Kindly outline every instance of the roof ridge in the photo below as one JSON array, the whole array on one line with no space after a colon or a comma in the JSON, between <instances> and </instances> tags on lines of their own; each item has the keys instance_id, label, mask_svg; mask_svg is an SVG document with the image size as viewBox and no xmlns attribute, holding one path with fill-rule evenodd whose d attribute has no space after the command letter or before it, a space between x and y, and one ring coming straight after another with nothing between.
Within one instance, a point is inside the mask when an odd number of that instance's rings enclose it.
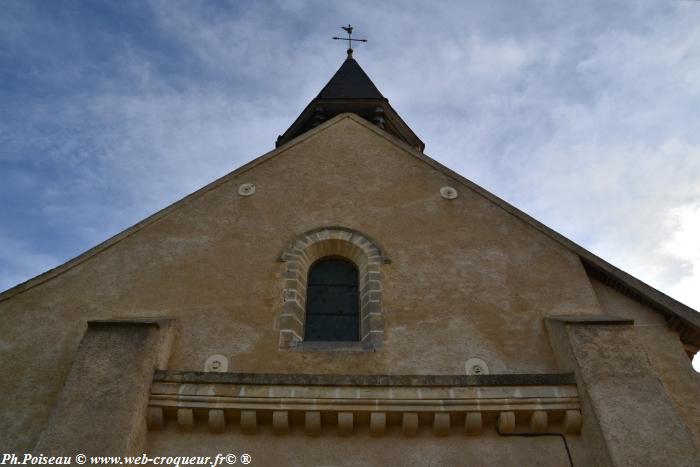
<instances>
[{"instance_id":1,"label":"roof ridge","mask_svg":"<svg viewBox=\"0 0 700 467\"><path fill-rule=\"evenodd\" d=\"M326 129L345 119L350 119L421 160L435 170L462 184L484 198L547 236L578 256L584 267L587 262L636 291L663 309L667 310L680 319L700 329L700 312L669 296L609 263L603 259L501 198L411 146L395 136L381 129L353 113L342 113L271 151L258 157L153 214L77 256L54 268L0 293L0 302L8 299L54 278L164 217L189 202L227 182L231 179L269 160Z\"/></svg>"},{"instance_id":2,"label":"roof ridge","mask_svg":"<svg viewBox=\"0 0 700 467\"><path fill-rule=\"evenodd\" d=\"M0 303L51 280L88 260L141 230L155 223L194 200L228 182L232 179L285 152L293 147L314 136L321 131L336 124L344 118L355 117L351 114L341 114L336 117L327 121L310 131L302 134L285 144L275 148L259 156L175 201L106 239L94 246L48 270L0 292Z\"/></svg>"}]
</instances>

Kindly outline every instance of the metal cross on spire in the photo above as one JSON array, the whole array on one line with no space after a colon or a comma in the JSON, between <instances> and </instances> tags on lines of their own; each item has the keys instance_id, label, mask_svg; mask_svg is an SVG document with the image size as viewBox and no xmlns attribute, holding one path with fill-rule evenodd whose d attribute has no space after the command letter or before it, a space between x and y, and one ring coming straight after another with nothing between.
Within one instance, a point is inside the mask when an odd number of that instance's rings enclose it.
<instances>
[{"instance_id":1,"label":"metal cross on spire","mask_svg":"<svg viewBox=\"0 0 700 467\"><path fill-rule=\"evenodd\" d=\"M353 28L350 24L346 27L340 27L348 33L348 38L334 37L331 39L337 40L341 40L348 41L348 51L347 49L348 58L351 58L353 53L352 44L353 41L358 42L367 42L367 39L354 39L351 37Z\"/></svg>"}]
</instances>

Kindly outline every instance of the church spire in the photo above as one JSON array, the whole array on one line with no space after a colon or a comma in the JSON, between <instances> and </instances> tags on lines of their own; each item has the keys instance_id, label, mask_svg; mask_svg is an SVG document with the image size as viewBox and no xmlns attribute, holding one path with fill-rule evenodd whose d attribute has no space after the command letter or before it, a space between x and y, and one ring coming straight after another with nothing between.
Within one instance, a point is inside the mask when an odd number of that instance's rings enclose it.
<instances>
[{"instance_id":1,"label":"church spire","mask_svg":"<svg viewBox=\"0 0 700 467\"><path fill-rule=\"evenodd\" d=\"M276 146L280 146L315 127L327 120L339 114L349 112L354 113L373 123L378 127L389 133L422 152L424 148L424 144L413 132L390 105L388 99L384 97L358 63L353 57L352 41L367 43L367 39L355 39L351 37L353 28L349 25L343 28L348 34L348 38L340 38L336 37L332 39L348 41L347 57L336 72L322 89L316 98L312 100L289 128L277 138Z\"/></svg>"},{"instance_id":2,"label":"church spire","mask_svg":"<svg viewBox=\"0 0 700 467\"><path fill-rule=\"evenodd\" d=\"M348 49L348 56L337 71L316 97L322 99L334 98L351 99L385 99L368 76L352 56L352 49Z\"/></svg>"}]
</instances>

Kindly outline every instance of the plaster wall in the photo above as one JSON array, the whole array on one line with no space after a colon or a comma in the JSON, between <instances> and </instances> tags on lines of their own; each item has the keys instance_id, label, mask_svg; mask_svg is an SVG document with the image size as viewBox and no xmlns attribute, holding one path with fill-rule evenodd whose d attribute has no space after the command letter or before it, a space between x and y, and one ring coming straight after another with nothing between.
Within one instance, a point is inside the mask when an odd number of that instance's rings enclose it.
<instances>
[{"instance_id":1,"label":"plaster wall","mask_svg":"<svg viewBox=\"0 0 700 467\"><path fill-rule=\"evenodd\" d=\"M631 321L597 315L589 317L560 317L547 320L552 340L557 347L562 368L575 371L582 402L582 414L585 421L582 428L582 438L587 440L599 465L633 466L643 465L656 466L669 465L696 466L700 455L692 435L677 413L669 396L636 340L636 334Z\"/></svg>"},{"instance_id":2,"label":"plaster wall","mask_svg":"<svg viewBox=\"0 0 700 467\"><path fill-rule=\"evenodd\" d=\"M576 255L458 181L419 160L369 124L345 114L281 148L274 157L264 159L226 177L172 207L163 216L53 278L19 293L0 296L0 318L4 331L0 337L0 394L0 451L27 451L35 442L62 387L88 320L153 316L176 318L180 329L169 364L170 369L202 371L206 357L221 353L230 359L229 371L245 372L373 374L463 374L466 359L479 356L488 363L491 373L546 373L559 372L541 320L549 314L600 313L597 298ZM277 258L290 241L307 230L327 226L343 226L357 230L377 240L392 262L381 266L385 328L383 347L378 352L304 352L279 350L276 320L281 310L284 266ZM237 187L250 181L258 188L252 197L240 197ZM445 184L456 188L460 197L447 201L438 192Z\"/></svg>"},{"instance_id":3,"label":"plaster wall","mask_svg":"<svg viewBox=\"0 0 700 467\"><path fill-rule=\"evenodd\" d=\"M607 314L634 320L635 340L644 353L643 358L647 360L663 385L678 415L693 436L696 446L700 446L700 373L695 372L677 333L670 329L661 314L636 301L593 279L592 284L603 310Z\"/></svg>"},{"instance_id":4,"label":"plaster wall","mask_svg":"<svg viewBox=\"0 0 700 467\"><path fill-rule=\"evenodd\" d=\"M250 465L273 466L278 465L301 466L384 466L392 465L411 466L495 466L570 466L562 439L557 436L535 437L499 437L494 433L483 434L477 437L470 437L457 433L444 438L437 438L422 432L416 438L403 438L399 432L382 438L374 438L365 433L359 433L352 437L342 438L333 433L323 433L318 437L310 437L294 433L281 437L270 433L248 436L235 433L213 436L207 433L192 433L163 432L149 434L149 456L195 455L214 456L218 453L250 454L253 461ZM569 437L567 441L574 461L574 465L590 465L581 448L579 437Z\"/></svg>"},{"instance_id":5,"label":"plaster wall","mask_svg":"<svg viewBox=\"0 0 700 467\"><path fill-rule=\"evenodd\" d=\"M154 371L167 357L174 330L170 320L91 322L79 348L78 353L59 397L40 439L33 449L34 454L65 456L80 453L87 455L137 455L144 452L146 425L145 415Z\"/></svg>"}]
</instances>

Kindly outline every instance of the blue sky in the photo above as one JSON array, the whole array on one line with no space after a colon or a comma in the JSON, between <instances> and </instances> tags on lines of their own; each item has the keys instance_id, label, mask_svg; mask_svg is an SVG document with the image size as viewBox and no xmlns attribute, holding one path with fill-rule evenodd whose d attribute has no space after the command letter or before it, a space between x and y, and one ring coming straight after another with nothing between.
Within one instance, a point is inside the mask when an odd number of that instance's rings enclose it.
<instances>
[{"instance_id":1,"label":"blue sky","mask_svg":"<svg viewBox=\"0 0 700 467\"><path fill-rule=\"evenodd\" d=\"M371 42L356 47L356 58L401 116L426 143L426 153L621 268L688 305L700 310L700 69L700 1L458 1L452 2L294 1L265 2L185 1L3 1L0 27L0 286L3 290L58 265L231 170L273 148L275 140L325 84L344 58L344 44L329 38L342 33L338 26L350 23Z\"/></svg>"}]
</instances>

